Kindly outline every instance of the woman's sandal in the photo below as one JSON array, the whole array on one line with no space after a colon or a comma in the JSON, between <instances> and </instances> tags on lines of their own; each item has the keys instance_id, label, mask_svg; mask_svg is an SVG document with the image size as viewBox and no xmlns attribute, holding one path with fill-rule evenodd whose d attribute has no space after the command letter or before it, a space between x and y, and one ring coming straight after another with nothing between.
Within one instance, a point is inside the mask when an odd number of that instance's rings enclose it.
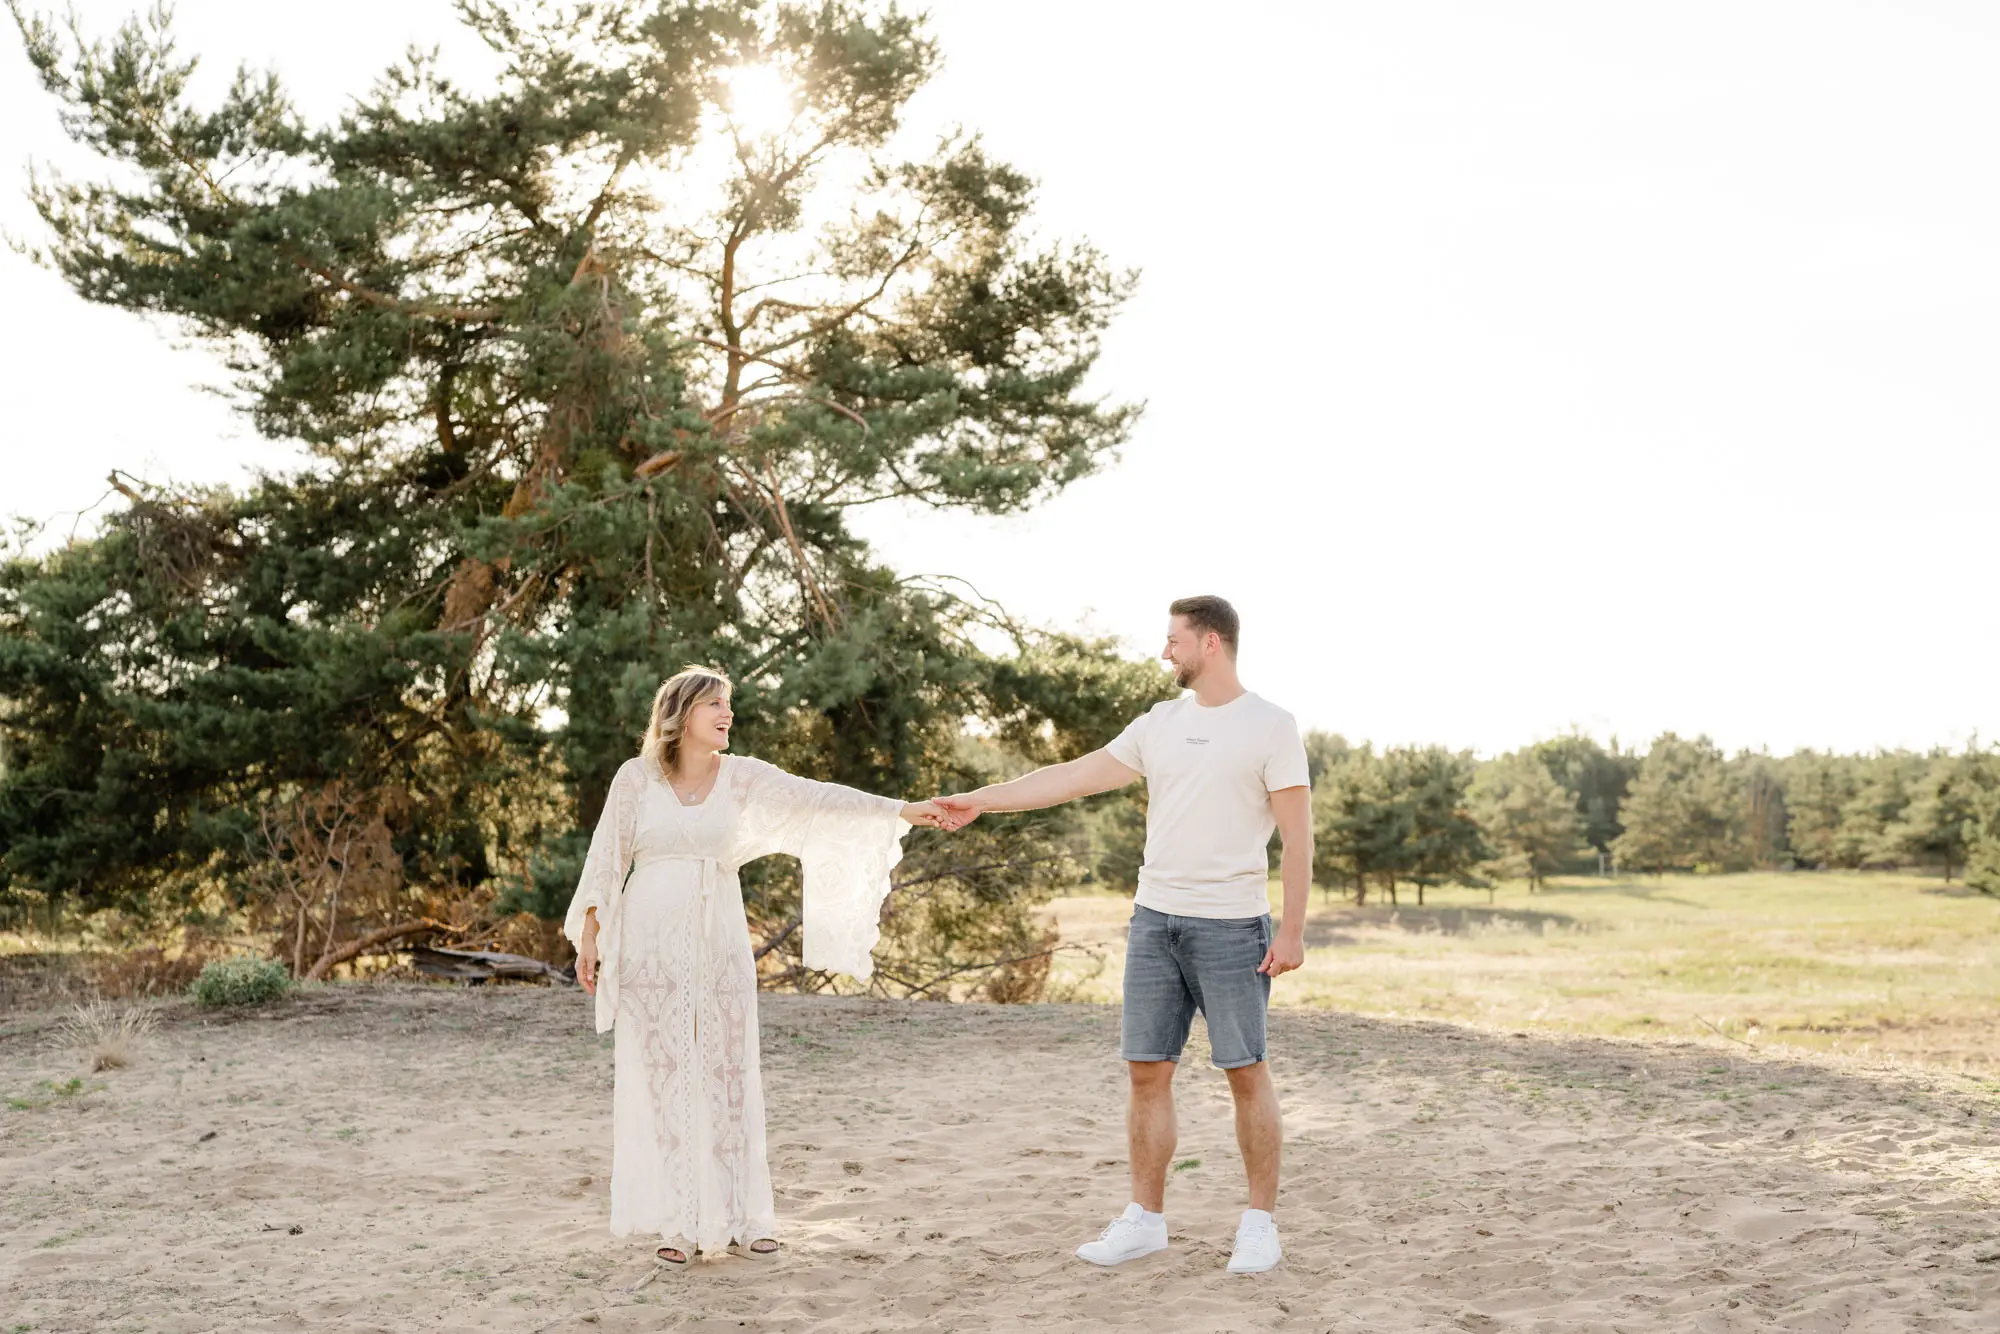
<instances>
[{"instance_id":1,"label":"woman's sandal","mask_svg":"<svg viewBox=\"0 0 2000 1334\"><path fill-rule=\"evenodd\" d=\"M779 1242L769 1238L759 1238L745 1245L739 1245L735 1247L739 1252L759 1258L766 1258L777 1253L780 1248ZM662 1246L656 1250L656 1256L661 1260L671 1264L684 1265L688 1263L689 1255L680 1248Z\"/></svg>"}]
</instances>

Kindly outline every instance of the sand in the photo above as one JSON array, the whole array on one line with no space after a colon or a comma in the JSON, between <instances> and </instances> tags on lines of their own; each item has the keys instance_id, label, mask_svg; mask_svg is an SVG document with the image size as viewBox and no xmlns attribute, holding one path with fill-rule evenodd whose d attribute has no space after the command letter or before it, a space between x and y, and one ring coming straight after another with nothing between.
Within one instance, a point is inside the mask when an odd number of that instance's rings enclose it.
<instances>
[{"instance_id":1,"label":"sand","mask_svg":"<svg viewBox=\"0 0 2000 1334\"><path fill-rule=\"evenodd\" d=\"M1730 1047L1557 1038L1288 1010L1273 1015L1273 1050L1290 1143L1279 1218L1288 1254L1278 1271L1246 1279L1223 1272L1242 1193L1224 1082L1198 1049L1180 1073L1181 1146L1168 1197L1171 1250L1111 1271L1070 1256L1127 1199L1115 1008L954 1006L769 996L763 1010L772 1161L786 1251L773 1261L728 1256L676 1270L655 1264L647 1246L606 1234L610 1052L575 990L345 986L221 1020L178 1004L129 1068L92 1075L64 1094L79 1058L51 1044L57 1012L13 1013L0 1028L0 1331L1167 1330L1869 1331L2000 1330L2000 1085L1974 1077L1781 1060Z\"/></svg>"}]
</instances>

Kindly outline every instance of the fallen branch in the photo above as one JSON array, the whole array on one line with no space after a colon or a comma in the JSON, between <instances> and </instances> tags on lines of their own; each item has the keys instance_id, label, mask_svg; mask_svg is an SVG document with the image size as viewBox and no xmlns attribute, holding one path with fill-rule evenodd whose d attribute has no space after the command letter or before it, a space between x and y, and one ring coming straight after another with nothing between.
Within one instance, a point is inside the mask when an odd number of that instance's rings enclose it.
<instances>
[{"instance_id":1,"label":"fallen branch","mask_svg":"<svg viewBox=\"0 0 2000 1334\"><path fill-rule=\"evenodd\" d=\"M427 931L450 931L449 926L429 918L407 921L383 928L348 942L332 952L322 955L308 972L304 981L322 981L332 968L367 953L388 942Z\"/></svg>"},{"instance_id":2,"label":"fallen branch","mask_svg":"<svg viewBox=\"0 0 2000 1334\"><path fill-rule=\"evenodd\" d=\"M462 950L418 945L410 951L414 966L424 975L478 983L498 979L534 980L544 978L561 982L573 981L574 974L541 960L506 952Z\"/></svg>"}]
</instances>

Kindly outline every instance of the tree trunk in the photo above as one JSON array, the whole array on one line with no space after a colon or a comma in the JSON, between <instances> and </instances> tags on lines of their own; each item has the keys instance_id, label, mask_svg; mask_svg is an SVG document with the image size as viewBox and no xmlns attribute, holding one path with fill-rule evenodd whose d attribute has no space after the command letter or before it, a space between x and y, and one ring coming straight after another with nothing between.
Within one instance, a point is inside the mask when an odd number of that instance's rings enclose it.
<instances>
[{"instance_id":1,"label":"tree trunk","mask_svg":"<svg viewBox=\"0 0 2000 1334\"><path fill-rule=\"evenodd\" d=\"M608 798L613 774L607 773L601 776L594 774L583 774L576 779L576 813L579 829L594 831L600 819Z\"/></svg>"}]
</instances>

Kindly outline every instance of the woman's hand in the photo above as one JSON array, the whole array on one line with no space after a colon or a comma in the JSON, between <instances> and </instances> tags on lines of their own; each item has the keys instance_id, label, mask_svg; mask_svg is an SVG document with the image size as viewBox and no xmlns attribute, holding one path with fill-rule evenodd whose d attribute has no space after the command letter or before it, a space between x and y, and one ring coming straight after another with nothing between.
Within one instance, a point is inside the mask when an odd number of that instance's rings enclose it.
<instances>
[{"instance_id":1,"label":"woman's hand","mask_svg":"<svg viewBox=\"0 0 2000 1334\"><path fill-rule=\"evenodd\" d=\"M595 995L599 959L597 948L598 925L594 908L586 917L576 964L577 978L586 994Z\"/></svg>"},{"instance_id":2,"label":"woman's hand","mask_svg":"<svg viewBox=\"0 0 2000 1334\"><path fill-rule=\"evenodd\" d=\"M950 814L933 801L906 804L900 813L902 819L911 824L950 830L953 826Z\"/></svg>"}]
</instances>

